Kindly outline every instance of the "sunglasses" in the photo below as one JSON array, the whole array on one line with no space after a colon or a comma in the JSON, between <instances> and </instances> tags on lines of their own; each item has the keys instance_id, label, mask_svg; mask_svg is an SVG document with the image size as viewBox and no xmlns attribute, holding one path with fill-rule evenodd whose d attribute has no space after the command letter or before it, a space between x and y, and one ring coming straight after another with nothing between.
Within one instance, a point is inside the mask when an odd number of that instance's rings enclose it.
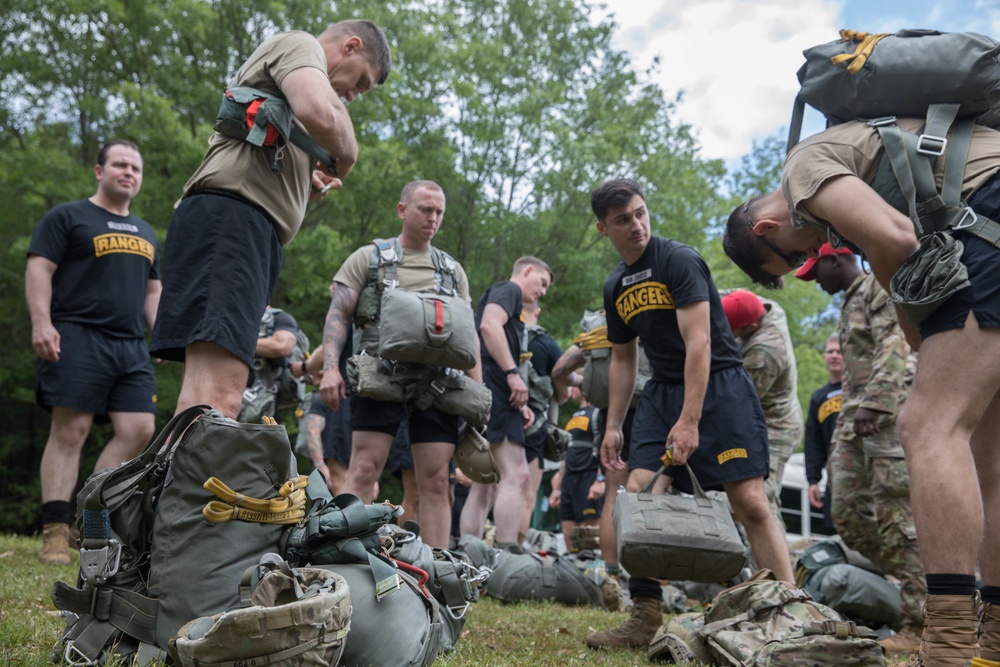
<instances>
[{"instance_id":1,"label":"sunglasses","mask_svg":"<svg viewBox=\"0 0 1000 667\"><path fill-rule=\"evenodd\" d=\"M807 258L805 253L798 252L787 254L778 247L772 242L762 235L758 235L754 234L759 240L775 254L793 269L797 269L803 265ZM753 231L753 225L748 212L749 202L746 202L743 208L742 213L744 220L749 228Z\"/></svg>"}]
</instances>

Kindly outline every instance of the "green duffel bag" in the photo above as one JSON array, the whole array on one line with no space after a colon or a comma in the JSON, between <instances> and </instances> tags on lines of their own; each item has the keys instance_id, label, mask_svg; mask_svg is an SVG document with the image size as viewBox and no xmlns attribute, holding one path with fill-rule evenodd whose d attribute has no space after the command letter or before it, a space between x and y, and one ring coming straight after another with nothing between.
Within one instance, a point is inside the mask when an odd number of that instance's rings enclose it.
<instances>
[{"instance_id":1,"label":"green duffel bag","mask_svg":"<svg viewBox=\"0 0 1000 667\"><path fill-rule=\"evenodd\" d=\"M848 563L839 563L820 569L809 577L803 587L815 600L836 610L847 617L876 627L883 624L894 626L899 623L901 614L901 599L900 590L888 582L885 578Z\"/></svg>"},{"instance_id":2,"label":"green duffel bag","mask_svg":"<svg viewBox=\"0 0 1000 667\"><path fill-rule=\"evenodd\" d=\"M387 359L417 363L468 371L478 362L478 336L473 311L464 299L431 292L412 292L401 289L385 290L382 298L379 325L378 356Z\"/></svg>"},{"instance_id":3,"label":"green duffel bag","mask_svg":"<svg viewBox=\"0 0 1000 667\"><path fill-rule=\"evenodd\" d=\"M505 602L532 601L546 600L574 606L588 605L604 609L605 605L603 593L600 587L580 570L569 557L548 553L515 554L504 550L498 556L496 566L487 583L485 594Z\"/></svg>"},{"instance_id":4,"label":"green duffel bag","mask_svg":"<svg viewBox=\"0 0 1000 667\"><path fill-rule=\"evenodd\" d=\"M251 665L324 667L337 664L342 654L351 616L351 597L346 580L336 573L316 568L292 568L276 554L265 554L258 565L247 569L240 583L240 608L188 622L169 642L170 653L175 663L185 667Z\"/></svg>"}]
</instances>

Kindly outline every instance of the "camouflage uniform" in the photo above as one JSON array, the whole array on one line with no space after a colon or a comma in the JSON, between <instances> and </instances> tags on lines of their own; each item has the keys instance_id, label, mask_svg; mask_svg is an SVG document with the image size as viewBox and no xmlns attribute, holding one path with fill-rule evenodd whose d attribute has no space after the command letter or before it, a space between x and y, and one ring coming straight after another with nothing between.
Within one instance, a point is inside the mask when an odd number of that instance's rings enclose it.
<instances>
[{"instance_id":1,"label":"camouflage uniform","mask_svg":"<svg viewBox=\"0 0 1000 667\"><path fill-rule=\"evenodd\" d=\"M765 308L765 313L760 323L760 328L747 338L740 340L745 367L752 379L765 416L767 428L770 458L769 476L765 483L765 488L774 513L780 526L784 526L780 513L779 493L785 464L803 438L803 416L797 395L797 367L785 313L777 303L766 299L761 299Z\"/></svg>"},{"instance_id":2,"label":"camouflage uniform","mask_svg":"<svg viewBox=\"0 0 1000 667\"><path fill-rule=\"evenodd\" d=\"M845 367L843 379L842 410L834 432L828 471L833 489L832 515L836 529L847 545L869 558L885 571L902 580L903 625L922 625L921 605L926 589L909 498L909 478L896 423L915 371L916 359L905 340L888 295L871 274L861 274L846 291L838 331ZM881 411L876 434L862 438L854 433L854 416L860 407Z\"/></svg>"}]
</instances>

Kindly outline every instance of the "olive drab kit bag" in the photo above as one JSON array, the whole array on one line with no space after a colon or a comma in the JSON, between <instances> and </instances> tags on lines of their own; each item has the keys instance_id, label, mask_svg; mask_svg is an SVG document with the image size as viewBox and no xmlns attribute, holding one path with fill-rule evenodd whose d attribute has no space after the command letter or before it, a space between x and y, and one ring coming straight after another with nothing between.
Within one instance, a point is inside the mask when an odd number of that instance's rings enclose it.
<instances>
[{"instance_id":1,"label":"olive drab kit bag","mask_svg":"<svg viewBox=\"0 0 1000 667\"><path fill-rule=\"evenodd\" d=\"M649 646L649 659L680 663L696 660L701 663L726 667L800 667L804 665L835 665L839 667L885 667L884 649L876 642L874 631L844 619L834 610L812 600L808 593L785 582L778 581L769 570L760 570L749 579L718 594L704 614L684 614L672 619L657 634Z\"/></svg>"},{"instance_id":2,"label":"olive drab kit bag","mask_svg":"<svg viewBox=\"0 0 1000 667\"><path fill-rule=\"evenodd\" d=\"M676 493L658 494L651 491L665 467L661 467L645 487L637 493L626 492L623 488L618 491L613 517L618 543L619 563L631 575L651 578L708 582L723 581L740 573L747 563L747 551L725 502L707 496L690 467L685 464L694 495Z\"/></svg>"},{"instance_id":3,"label":"olive drab kit bag","mask_svg":"<svg viewBox=\"0 0 1000 667\"><path fill-rule=\"evenodd\" d=\"M53 656L71 663L103 664L116 654L143 664L163 657L169 641L187 622L238 606L242 574L265 553L276 551L285 525L298 523L305 515L305 477L298 477L285 428L274 423L244 424L227 418L205 406L195 406L177 414L137 458L90 476L78 497L81 536L80 571L77 587L57 581L51 590L55 607L65 612L68 627Z\"/></svg>"},{"instance_id":4,"label":"olive drab kit bag","mask_svg":"<svg viewBox=\"0 0 1000 667\"><path fill-rule=\"evenodd\" d=\"M495 566L486 585L485 594L505 602L532 601L547 600L575 606L587 605L605 609L604 594L599 584L587 576L571 557L549 552L527 553L518 554L503 550L497 557Z\"/></svg>"},{"instance_id":5,"label":"olive drab kit bag","mask_svg":"<svg viewBox=\"0 0 1000 667\"><path fill-rule=\"evenodd\" d=\"M824 113L830 125L861 118L878 131L886 153L870 185L889 204L910 217L920 244L891 279L890 294L910 321L918 325L955 292L969 285L966 267L961 262L963 244L951 234L960 229L1000 247L1000 224L977 213L962 199L963 178L974 122L1000 129L1000 42L976 33L947 33L925 30L905 30L892 34L859 33L842 29L841 39L805 50L806 62L798 72L801 88L795 103L788 141L788 151L799 141L805 103ZM898 126L896 116L927 117L924 127L915 133ZM937 187L933 170L938 158L946 158L942 188Z\"/></svg>"}]
</instances>

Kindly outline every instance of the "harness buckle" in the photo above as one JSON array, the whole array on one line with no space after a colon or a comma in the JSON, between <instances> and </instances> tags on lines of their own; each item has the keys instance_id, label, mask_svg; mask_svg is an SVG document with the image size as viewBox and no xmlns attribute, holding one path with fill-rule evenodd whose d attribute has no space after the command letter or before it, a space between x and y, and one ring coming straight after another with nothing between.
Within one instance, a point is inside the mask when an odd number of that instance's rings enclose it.
<instances>
[{"instance_id":1,"label":"harness buckle","mask_svg":"<svg viewBox=\"0 0 1000 667\"><path fill-rule=\"evenodd\" d=\"M916 152L922 155L932 157L939 157L944 155L948 142L947 137L924 134L920 134L917 140Z\"/></svg>"},{"instance_id":2,"label":"harness buckle","mask_svg":"<svg viewBox=\"0 0 1000 667\"><path fill-rule=\"evenodd\" d=\"M118 540L111 538L106 545L99 549L80 548L80 561L81 575L92 588L106 583L107 579L117 573L119 568L121 555L121 544Z\"/></svg>"},{"instance_id":3,"label":"harness buckle","mask_svg":"<svg viewBox=\"0 0 1000 667\"><path fill-rule=\"evenodd\" d=\"M969 228L975 225L978 220L978 216L974 210L970 206L966 206L962 217L957 224L956 224L950 229L955 230L960 230Z\"/></svg>"},{"instance_id":4,"label":"harness buckle","mask_svg":"<svg viewBox=\"0 0 1000 667\"><path fill-rule=\"evenodd\" d=\"M69 640L66 645L66 649L63 656L68 665L72 667L90 667L98 665L97 661L90 658L83 652L79 649L75 647L75 640Z\"/></svg>"},{"instance_id":5,"label":"harness buckle","mask_svg":"<svg viewBox=\"0 0 1000 667\"><path fill-rule=\"evenodd\" d=\"M450 616L455 620L461 620L471 606L471 602L467 602L461 605L446 605L445 608Z\"/></svg>"}]
</instances>

